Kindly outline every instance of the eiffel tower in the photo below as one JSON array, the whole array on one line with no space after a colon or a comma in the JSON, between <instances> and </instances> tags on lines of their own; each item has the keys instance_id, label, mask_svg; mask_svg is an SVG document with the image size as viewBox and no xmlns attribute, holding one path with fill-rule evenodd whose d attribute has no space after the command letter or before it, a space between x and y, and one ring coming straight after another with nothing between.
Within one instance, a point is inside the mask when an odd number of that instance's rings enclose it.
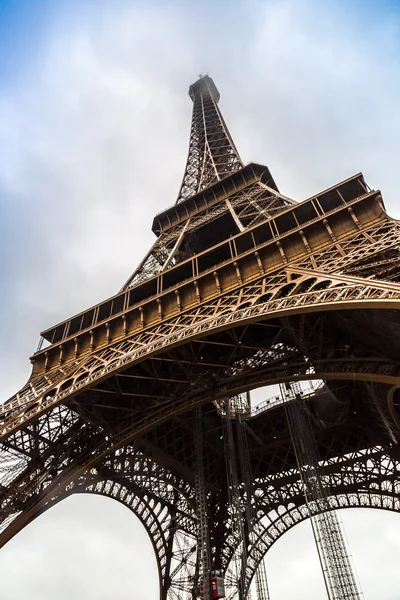
<instances>
[{"instance_id":1,"label":"eiffel tower","mask_svg":"<svg viewBox=\"0 0 400 600\"><path fill-rule=\"evenodd\" d=\"M299 203L281 194L267 166L251 163L244 166L220 112L218 90L210 77L203 76L189 88L193 109L188 157L177 202L154 217L152 228L157 240L122 289L112 297L44 331L32 359L32 374L24 387L0 407L0 545L4 544L34 519L69 495L82 492L106 495L126 505L142 522L153 544L158 566L161 599L249 598L253 580L259 600L269 598L264 557L275 541L300 521L311 517L329 598L360 598L334 509L367 506L399 512L400 306L400 224L386 213L381 193L368 187L361 172ZM256 388L281 384L281 393L254 408L249 392Z\"/></svg>"}]
</instances>

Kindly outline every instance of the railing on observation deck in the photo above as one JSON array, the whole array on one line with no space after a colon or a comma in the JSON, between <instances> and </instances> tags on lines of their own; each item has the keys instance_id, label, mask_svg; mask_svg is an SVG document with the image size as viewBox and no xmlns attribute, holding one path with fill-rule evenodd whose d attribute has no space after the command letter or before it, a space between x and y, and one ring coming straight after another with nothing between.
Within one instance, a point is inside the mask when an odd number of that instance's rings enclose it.
<instances>
[{"instance_id":1,"label":"railing on observation deck","mask_svg":"<svg viewBox=\"0 0 400 600\"><path fill-rule=\"evenodd\" d=\"M250 408L250 413L249 418L255 417L285 402L285 399L281 395L277 395L269 398L263 401L256 406ZM323 388L325 382L319 381L314 382L310 381L308 387L303 388L302 398L306 399L314 395Z\"/></svg>"}]
</instances>

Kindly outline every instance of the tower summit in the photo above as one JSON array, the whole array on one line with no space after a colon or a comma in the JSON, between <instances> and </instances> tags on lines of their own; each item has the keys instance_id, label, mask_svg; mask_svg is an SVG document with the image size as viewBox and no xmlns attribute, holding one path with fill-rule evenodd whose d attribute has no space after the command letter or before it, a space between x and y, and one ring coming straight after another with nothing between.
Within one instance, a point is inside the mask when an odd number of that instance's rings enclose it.
<instances>
[{"instance_id":1,"label":"tower summit","mask_svg":"<svg viewBox=\"0 0 400 600\"><path fill-rule=\"evenodd\" d=\"M220 95L213 81L209 76L205 75L189 87L189 94L193 102L193 109L188 157L181 187L177 201L178 203L210 186L220 180L243 167L242 162L218 106Z\"/></svg>"},{"instance_id":2,"label":"tower summit","mask_svg":"<svg viewBox=\"0 0 400 600\"><path fill-rule=\"evenodd\" d=\"M218 107L219 93L207 75L190 87L193 109L188 157L178 201L154 217L155 243L118 293L42 332L39 347L31 358L33 369L27 384L0 407L0 545L4 544L38 516L73 493L87 492L107 495L125 504L141 520L152 542L157 559L161 600L189 600L227 597L231 600L248 599L251 582L255 582L257 600L269 600L264 557L278 538L302 520L311 517L329 599L360 600L339 521L331 510L352 506L378 507L400 512L398 492L400 421L400 224L386 213L380 191L369 189L361 172L298 204L280 193L267 167L253 163L243 165ZM283 383L281 395L252 407L252 389ZM305 391L300 381L316 381L314 388Z\"/></svg>"}]
</instances>

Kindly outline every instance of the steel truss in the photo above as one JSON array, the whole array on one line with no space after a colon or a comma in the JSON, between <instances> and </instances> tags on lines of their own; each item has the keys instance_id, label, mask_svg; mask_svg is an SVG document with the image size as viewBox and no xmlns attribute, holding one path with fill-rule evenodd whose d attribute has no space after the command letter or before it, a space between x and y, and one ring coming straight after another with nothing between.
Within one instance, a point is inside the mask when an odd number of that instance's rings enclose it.
<instances>
[{"instance_id":1,"label":"steel truss","mask_svg":"<svg viewBox=\"0 0 400 600\"><path fill-rule=\"evenodd\" d=\"M287 417L299 472L304 489L304 494L309 513L323 573L329 600L356 600L362 597L357 584L339 517L335 511L331 511L328 498L329 492L323 487L318 462L318 457L312 428L309 422L310 417L302 398L302 391L300 385L295 383L281 386L281 392L285 400L285 410ZM315 504L316 510L311 509L311 504Z\"/></svg>"},{"instance_id":2,"label":"steel truss","mask_svg":"<svg viewBox=\"0 0 400 600\"><path fill-rule=\"evenodd\" d=\"M210 583L211 577L211 563L209 542L208 511L207 493L204 474L203 427L202 412L201 408L197 408L195 412L194 437L194 447L196 459L196 472L195 479L196 501L197 529L198 577L196 595L201 600L211 600L211 595Z\"/></svg>"},{"instance_id":3,"label":"steel truss","mask_svg":"<svg viewBox=\"0 0 400 600\"><path fill-rule=\"evenodd\" d=\"M310 515L321 524L332 518L316 516L337 508L363 506L399 511L400 367L400 225L386 214L380 192L368 188L361 173L299 204L280 194L267 167L251 163L244 168L218 108L219 93L208 76L192 86L193 114L188 160L177 204L156 216L152 227L158 240L117 295L45 331L32 358L33 372L26 385L0 407L0 546L8 541L36 517L71 494L88 492L110 496L125 504L140 518L152 541L158 561L161 600L192 600L194 593L207 594L206 578L215 570L225 573L228 585L234 572L236 584L227 587L230 596L248 598L253 578L259 600L269 598L263 556L284 532ZM264 385L315 379L323 383L305 399L313 414L312 425L317 452L313 463L327 497L306 503L282 402L274 401L253 412L245 392ZM227 413L226 406L235 406L235 418Z\"/></svg>"},{"instance_id":4,"label":"steel truss","mask_svg":"<svg viewBox=\"0 0 400 600\"><path fill-rule=\"evenodd\" d=\"M242 394L226 400L221 403L224 446L229 494L229 500L231 515L231 534L235 550L226 574L226 584L228 588L227 598L245 598L250 592L246 589L247 549L255 542L255 533L254 528L257 521L257 506L254 492L253 479L245 420L250 414L250 394ZM269 594L266 571L264 562L261 555L255 576L257 600L269 600ZM233 422L235 423L236 435L234 436Z\"/></svg>"},{"instance_id":5,"label":"steel truss","mask_svg":"<svg viewBox=\"0 0 400 600\"><path fill-rule=\"evenodd\" d=\"M399 465L381 449L377 448L360 454L356 457L347 457L346 463L351 463L351 467L344 468L342 473L335 476L325 475L323 479L332 486L329 498L330 510L349 508L374 508L399 512L400 504L396 495L400 490L398 479L398 473ZM282 491L283 497L288 498L277 505L275 510L271 510L268 516L263 516L257 527L257 538L254 546L248 555L248 586L257 569L259 562L258 554L264 556L273 544L286 532L297 524L310 517L310 508L314 516L318 514L316 504L309 506L304 502L304 493L300 485L290 484ZM377 482L382 480L382 485L377 484L376 488L370 486L370 481ZM325 470L328 466L320 463L321 471Z\"/></svg>"},{"instance_id":6,"label":"steel truss","mask_svg":"<svg viewBox=\"0 0 400 600\"><path fill-rule=\"evenodd\" d=\"M189 151L181 188L178 196L177 203L181 202L244 166L243 165L218 107L219 94L211 78L205 76L191 87L189 93L194 103L191 127Z\"/></svg>"}]
</instances>

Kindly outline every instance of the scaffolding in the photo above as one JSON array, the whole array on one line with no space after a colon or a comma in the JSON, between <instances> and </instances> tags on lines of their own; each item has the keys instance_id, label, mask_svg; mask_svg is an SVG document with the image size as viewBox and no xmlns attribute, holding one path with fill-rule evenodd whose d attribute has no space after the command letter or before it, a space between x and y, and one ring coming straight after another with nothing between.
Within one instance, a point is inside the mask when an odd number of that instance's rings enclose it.
<instances>
[{"instance_id":1,"label":"scaffolding","mask_svg":"<svg viewBox=\"0 0 400 600\"><path fill-rule=\"evenodd\" d=\"M201 600L211 600L211 592L210 588L211 574L211 565L209 539L207 501L204 476L203 436L202 408L198 408L195 412L194 437L194 447L196 459L195 485L196 499L196 509L198 521L197 527L198 571L198 583L193 595Z\"/></svg>"},{"instance_id":2,"label":"scaffolding","mask_svg":"<svg viewBox=\"0 0 400 600\"><path fill-rule=\"evenodd\" d=\"M255 549L257 547L254 530L256 522L256 512L254 488L247 434L246 429L246 424L242 419L242 415L239 413L236 420L237 426L237 434L239 454L243 482L245 489L245 504L247 524L249 535L249 541ZM263 557L260 549L259 554L259 565L255 574L255 578L256 594L257 600L269 600L269 591L267 579L266 569Z\"/></svg>"},{"instance_id":3,"label":"scaffolding","mask_svg":"<svg viewBox=\"0 0 400 600\"><path fill-rule=\"evenodd\" d=\"M245 600L246 567L247 563L247 548L243 515L244 515L243 504L240 491L237 458L232 421L236 413L235 402L235 398L229 398L226 402L226 416L222 418L223 437L226 469L229 509L230 514L231 532L235 549L232 559L233 573L233 585L236 589L237 598L240 600Z\"/></svg>"},{"instance_id":4,"label":"scaffolding","mask_svg":"<svg viewBox=\"0 0 400 600\"><path fill-rule=\"evenodd\" d=\"M247 547L251 545L256 546L254 528L256 521L255 499L249 449L245 422L242 417L246 414L250 404L250 399L248 393L229 398L225 405L225 415L223 419L223 433L227 478L228 491L232 523L232 531L236 540L236 550L233 558L234 574L236 581L238 599L250 598L250 590L246 590ZM265 565L260 554L259 566L255 574L255 583L257 600L269 600L269 593ZM236 437L233 430L233 422L236 422Z\"/></svg>"},{"instance_id":5,"label":"scaffolding","mask_svg":"<svg viewBox=\"0 0 400 600\"><path fill-rule=\"evenodd\" d=\"M354 567L346 542L343 527L338 515L330 506L329 497L329 488L324 484L319 467L316 443L314 436L309 412L302 398L302 387L297 383L281 384L280 387L283 400L298 469L303 486L305 499L309 514L322 570L326 589L329 600L361 600L363 596L359 588Z\"/></svg>"}]
</instances>

